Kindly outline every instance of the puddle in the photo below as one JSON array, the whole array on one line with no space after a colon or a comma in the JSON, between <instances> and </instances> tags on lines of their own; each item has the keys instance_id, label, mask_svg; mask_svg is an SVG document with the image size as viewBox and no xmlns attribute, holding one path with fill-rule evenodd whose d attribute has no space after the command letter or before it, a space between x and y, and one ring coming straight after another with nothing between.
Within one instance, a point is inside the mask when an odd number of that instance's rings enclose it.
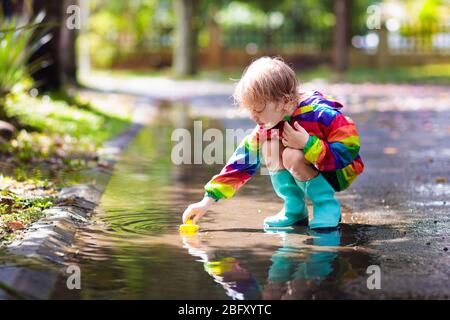
<instances>
[{"instance_id":1,"label":"puddle","mask_svg":"<svg viewBox=\"0 0 450 320\"><path fill-rule=\"evenodd\" d=\"M317 233L301 227L267 234L262 228L263 218L278 211L282 204L275 195L266 176L257 174L233 199L221 201L202 219L200 232L194 237L181 237L178 231L182 213L187 205L202 198L204 185L223 165L175 165L171 160L171 135L175 127L187 127L193 135L192 114L186 106L167 106L155 125L143 129L117 164L97 212L90 223L80 230L65 263L79 265L81 272L81 290L68 290L66 283L68 275L62 274L51 298L56 299L341 299L423 297L445 297L448 293L450 274L448 254L443 250L448 244L448 232L435 232L437 227L447 231L448 221L427 216L427 221L422 216L431 214L430 208L446 200L434 197L423 201L417 195L438 194L444 198L448 193L447 183L437 187L422 181L412 184L411 179L404 179L404 172L389 172L390 168L398 169L398 155L387 158L379 151L383 146L375 141L366 145L367 172L351 191L340 196L344 205L344 222L339 230L326 233ZM222 131L233 128L250 129L253 123L242 119L205 119L204 128L218 128ZM382 290L367 289L367 267L379 265L383 273ZM403 216L424 222L411 225L409 221L400 223ZM442 175L441 168L430 167L434 176ZM441 206L433 215L444 214L447 206ZM418 162L409 168L412 172L422 163Z\"/></svg>"},{"instance_id":2,"label":"puddle","mask_svg":"<svg viewBox=\"0 0 450 320\"><path fill-rule=\"evenodd\" d=\"M52 298L92 299L274 299L330 297L341 298L350 297L352 293L343 293L341 286L351 279L363 277L368 266L374 263L376 254L363 246L367 241L365 229L371 226L345 226L340 230L325 234L314 233L305 228L269 233L262 231L262 221L265 216L279 210L281 204L272 191L266 176L256 176L235 198L217 205L202 221L200 234L192 237L180 237L178 230L181 214L188 204L202 198L202 188L211 176L220 170L221 166L193 165L175 166L170 160L170 135L173 129L170 123L163 121L164 125L145 128L127 150L122 160L118 163L93 221L78 233L77 240L67 263L79 265L81 272L81 290L68 290L63 276ZM259 198L262 190L272 197ZM228 119L226 128L230 128L230 119ZM241 120L236 126L243 127Z\"/></svg>"}]
</instances>

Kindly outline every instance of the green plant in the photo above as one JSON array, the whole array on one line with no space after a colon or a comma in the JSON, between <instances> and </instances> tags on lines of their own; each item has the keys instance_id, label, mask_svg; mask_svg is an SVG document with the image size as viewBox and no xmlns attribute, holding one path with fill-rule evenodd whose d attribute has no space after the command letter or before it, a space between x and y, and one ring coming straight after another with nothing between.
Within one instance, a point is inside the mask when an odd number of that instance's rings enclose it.
<instances>
[{"instance_id":1,"label":"green plant","mask_svg":"<svg viewBox=\"0 0 450 320\"><path fill-rule=\"evenodd\" d=\"M40 13L33 19L31 23L25 24L21 19L16 17L9 19L4 19L0 17L0 98L10 92L15 85L30 74L43 67L44 60L38 59L29 64L28 62L32 54L51 39L51 35L48 35L48 26L41 24L46 14Z\"/></svg>"}]
</instances>

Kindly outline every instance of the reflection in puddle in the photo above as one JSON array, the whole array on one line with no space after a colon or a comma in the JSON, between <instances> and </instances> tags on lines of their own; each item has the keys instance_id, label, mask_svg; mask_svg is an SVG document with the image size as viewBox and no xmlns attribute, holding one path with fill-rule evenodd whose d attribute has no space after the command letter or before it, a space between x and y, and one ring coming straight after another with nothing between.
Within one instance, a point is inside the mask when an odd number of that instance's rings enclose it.
<instances>
[{"instance_id":1,"label":"reflection in puddle","mask_svg":"<svg viewBox=\"0 0 450 320\"><path fill-rule=\"evenodd\" d=\"M204 270L218 283L223 287L227 296L234 300L273 299L286 299L345 298L345 294L339 291L339 284L356 278L365 273L367 267L373 263L374 257L369 252L352 250L363 244L355 238L355 230L347 227L325 231L301 230L306 233L307 237L300 241L296 230L274 232L275 236L279 236L281 245L270 257L271 264L264 279L260 282L245 265L245 260L233 257L233 252L214 251L203 243L198 235L194 236L182 236L183 246L188 249L189 254L197 258L203 265ZM341 237L344 231L347 237ZM344 243L349 241L353 243Z\"/></svg>"},{"instance_id":2,"label":"reflection in puddle","mask_svg":"<svg viewBox=\"0 0 450 320\"><path fill-rule=\"evenodd\" d=\"M197 236L183 236L183 241L184 247L188 249L190 255L200 258L198 261L202 262L204 270L218 283L224 288L226 295L230 297L234 300L255 299L261 299L260 287L257 281L249 271L241 265L240 261L233 257L219 252L209 252L208 248L201 244Z\"/></svg>"}]
</instances>

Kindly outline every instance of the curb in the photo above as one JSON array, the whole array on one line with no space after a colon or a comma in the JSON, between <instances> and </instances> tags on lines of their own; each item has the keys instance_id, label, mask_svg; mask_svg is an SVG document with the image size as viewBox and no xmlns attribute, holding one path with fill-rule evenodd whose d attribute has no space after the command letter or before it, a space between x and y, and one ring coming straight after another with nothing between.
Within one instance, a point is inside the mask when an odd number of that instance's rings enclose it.
<instances>
[{"instance_id":1,"label":"curb","mask_svg":"<svg viewBox=\"0 0 450 320\"><path fill-rule=\"evenodd\" d=\"M45 264L44 268L36 269L29 266L7 265L0 265L0 299L49 299L56 283L61 274L61 267L65 265L64 255L73 242L79 226L88 221L97 206L113 172L114 166L120 155L145 125L149 123L150 114L154 109L150 104L145 107L136 107L133 113L133 120L129 128L114 138L104 143L99 152L99 161L104 165L90 169L87 173L97 180L96 185L88 184L79 184L62 189L58 195L56 205L44 211L45 217L37 221L27 228L22 238L15 240L5 248L8 254L26 258L36 259Z\"/></svg>"}]
</instances>

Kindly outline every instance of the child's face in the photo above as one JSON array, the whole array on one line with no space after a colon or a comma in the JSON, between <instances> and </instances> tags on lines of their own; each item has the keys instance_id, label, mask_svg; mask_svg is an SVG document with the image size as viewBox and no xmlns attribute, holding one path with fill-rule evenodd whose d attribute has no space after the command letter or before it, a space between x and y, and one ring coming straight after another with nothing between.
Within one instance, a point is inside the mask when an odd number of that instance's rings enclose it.
<instances>
[{"instance_id":1,"label":"child's face","mask_svg":"<svg viewBox=\"0 0 450 320\"><path fill-rule=\"evenodd\" d=\"M262 126L267 129L274 127L279 122L283 119L286 114L288 107L285 102L269 102L253 107L248 107L251 117L258 125Z\"/></svg>"}]
</instances>

